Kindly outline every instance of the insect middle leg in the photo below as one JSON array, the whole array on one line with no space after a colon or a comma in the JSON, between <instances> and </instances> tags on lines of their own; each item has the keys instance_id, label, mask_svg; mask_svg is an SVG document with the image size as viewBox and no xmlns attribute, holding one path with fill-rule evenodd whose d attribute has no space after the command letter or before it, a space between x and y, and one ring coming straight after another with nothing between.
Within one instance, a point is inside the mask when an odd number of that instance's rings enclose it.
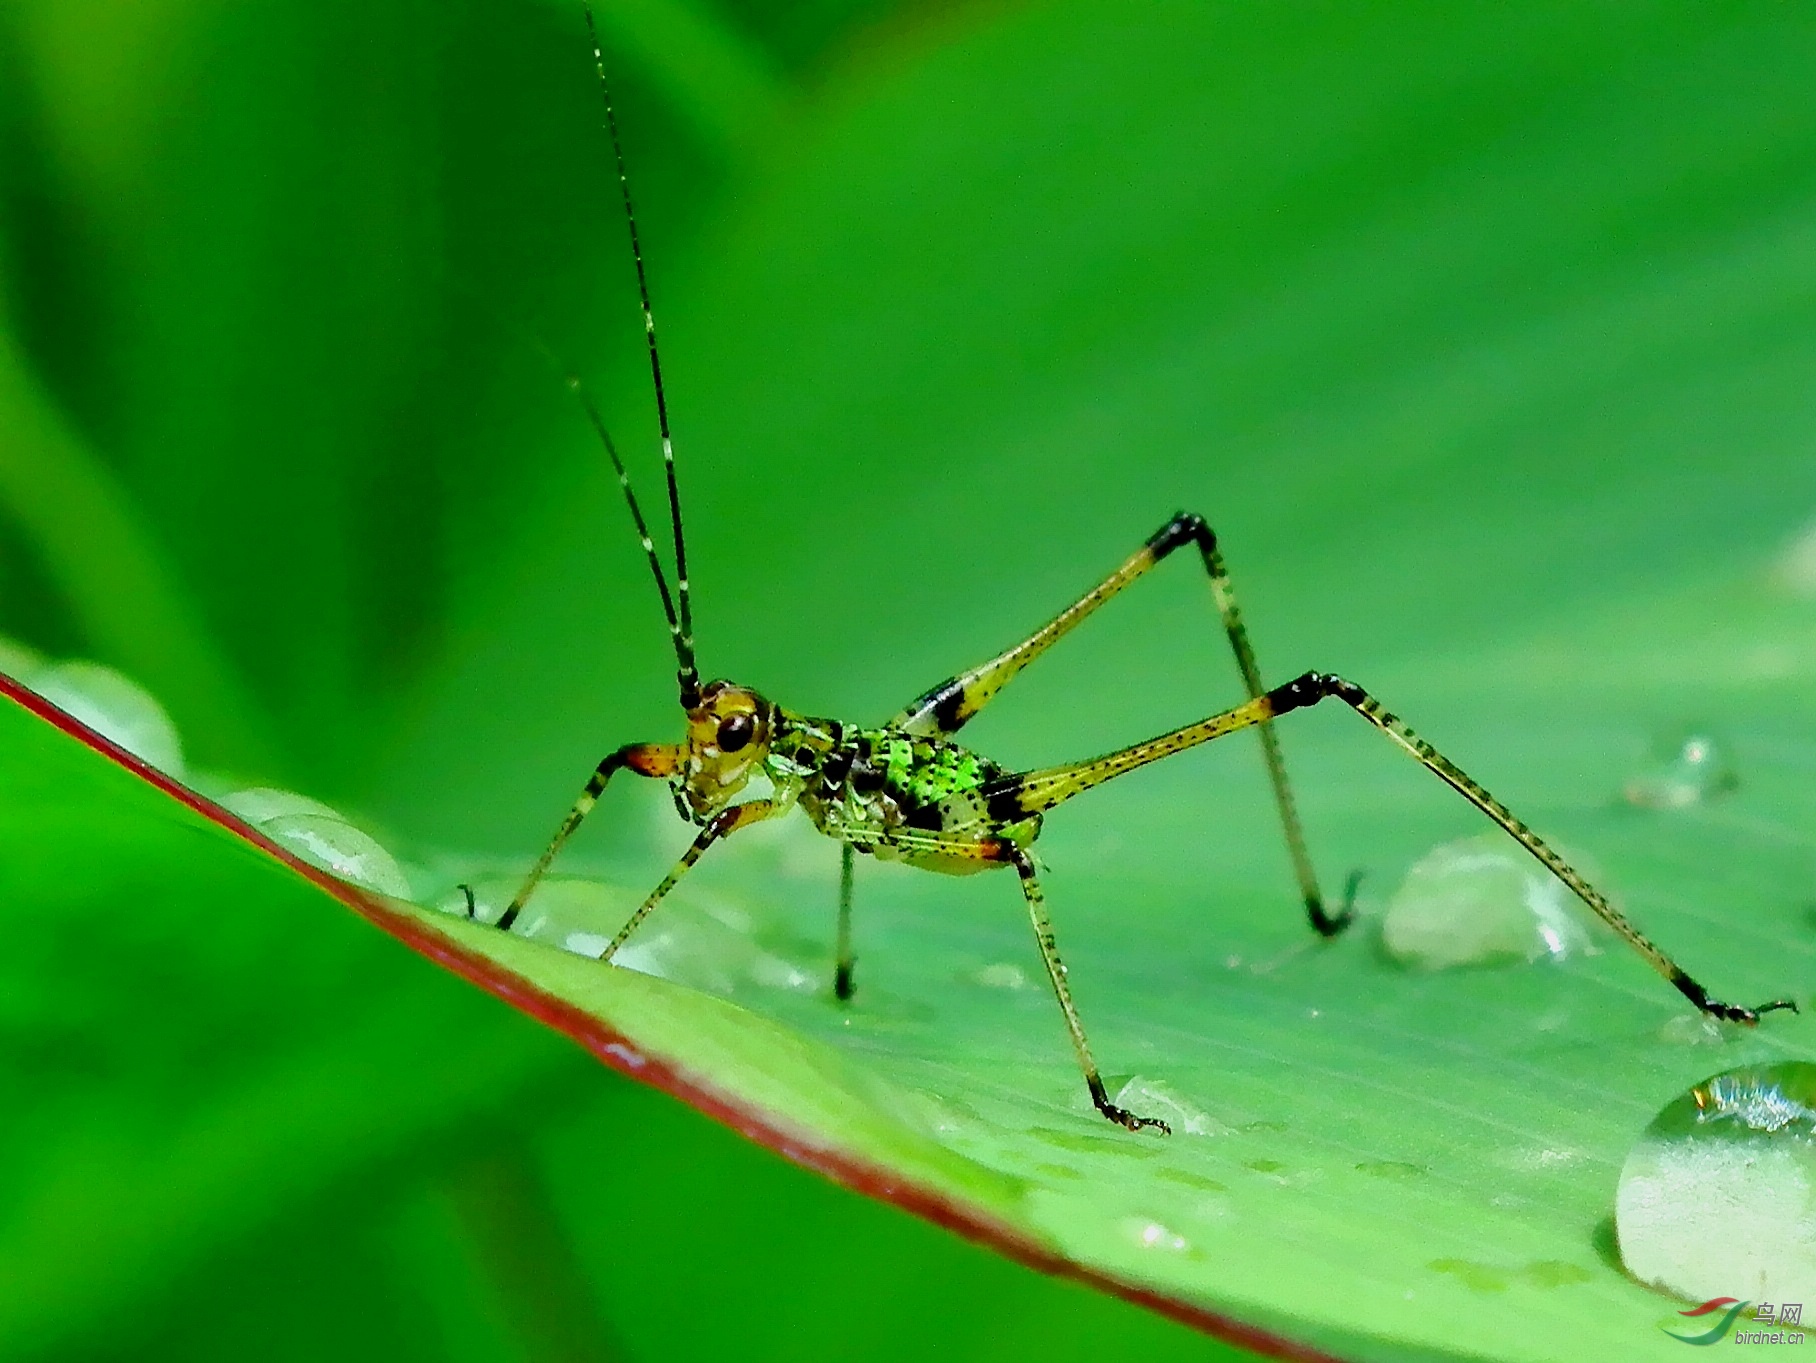
<instances>
[{"instance_id":1,"label":"insect middle leg","mask_svg":"<svg viewBox=\"0 0 1816 1363\"><path fill-rule=\"evenodd\" d=\"M851 843L841 844L840 892L837 931L837 953L835 971L835 996L842 1001L848 1001L855 993L854 974L855 962L851 934L851 916L855 869L855 854Z\"/></svg>"},{"instance_id":2,"label":"insect middle leg","mask_svg":"<svg viewBox=\"0 0 1816 1363\"><path fill-rule=\"evenodd\" d=\"M1260 672L1216 537L1203 517L1191 512L1175 515L1113 573L1035 633L993 659L945 681L923 694L897 715L891 724L912 733L947 736L957 732L1024 668L1104 604L1182 546L1196 545L1210 582L1212 594L1247 693L1252 701L1265 694ZM1310 923L1323 937L1337 936L1353 919L1354 880L1335 914L1326 909L1306 844L1278 740L1270 723L1261 721L1258 734L1293 870Z\"/></svg>"},{"instance_id":3,"label":"insect middle leg","mask_svg":"<svg viewBox=\"0 0 1816 1363\"><path fill-rule=\"evenodd\" d=\"M944 838L936 834L918 835L899 831L883 841L904 851L970 858L1014 866L1018 874L1038 947L1054 993L1061 1010L1094 1106L1108 1119L1134 1132L1148 1127L1170 1135L1170 1127L1163 1120L1138 1115L1110 1102L1070 991L1067 969L1061 959L1032 856L1022 847L1006 839L990 838L975 842Z\"/></svg>"}]
</instances>

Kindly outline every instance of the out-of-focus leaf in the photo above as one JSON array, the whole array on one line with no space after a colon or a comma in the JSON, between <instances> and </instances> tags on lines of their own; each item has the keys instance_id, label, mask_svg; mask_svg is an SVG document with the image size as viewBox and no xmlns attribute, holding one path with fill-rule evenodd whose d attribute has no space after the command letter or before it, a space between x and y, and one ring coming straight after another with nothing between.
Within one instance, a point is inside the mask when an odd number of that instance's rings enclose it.
<instances>
[{"instance_id":1,"label":"out-of-focus leaf","mask_svg":"<svg viewBox=\"0 0 1816 1363\"><path fill-rule=\"evenodd\" d=\"M568 1055L554 1039L517 1025L435 970L405 969L384 939L322 910L320 895L278 863L7 701L0 709L0 894L11 942L0 962L0 1088L7 1094L4 1142L9 1197L0 1215L0 1354L16 1358L120 1329L116 1315L246 1233L377 1162L404 1158L413 1146L558 1074Z\"/></svg>"}]
</instances>

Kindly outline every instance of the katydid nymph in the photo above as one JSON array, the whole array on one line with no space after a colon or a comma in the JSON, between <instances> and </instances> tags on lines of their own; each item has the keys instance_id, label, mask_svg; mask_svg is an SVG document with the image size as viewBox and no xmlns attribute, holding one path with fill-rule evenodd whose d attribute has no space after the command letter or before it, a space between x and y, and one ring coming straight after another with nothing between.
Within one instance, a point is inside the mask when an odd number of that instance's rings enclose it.
<instances>
[{"instance_id":1,"label":"katydid nymph","mask_svg":"<svg viewBox=\"0 0 1816 1363\"><path fill-rule=\"evenodd\" d=\"M997 656L928 688L883 724L862 724L795 713L744 684L702 678L697 665L681 504L650 291L601 49L590 8L586 15L637 278L666 479L673 562L672 585L623 461L596 407L577 382L573 384L611 462L652 575L671 636L686 732L679 742L627 744L601 761L496 925L508 932L562 848L619 771L668 782L680 816L698 829L692 845L599 954L606 963L707 851L742 828L800 809L820 832L841 845L834 995L849 1001L855 988L851 924L854 863L860 855L950 874L1014 869L1056 1000L1096 1110L1127 1129L1167 1131L1166 1123L1113 1104L1097 1069L1056 943L1031 848L1049 810L1107 781L1241 729L1257 734L1300 900L1316 934L1334 938L1353 922L1355 878L1334 909L1322 896L1293 800L1274 720L1331 698L1348 707L1504 830L1701 1011L1714 1018L1752 1025L1767 1010L1796 1007L1787 999L1747 1008L1716 1000L1506 807L1353 681L1313 670L1269 688L1256 661L1217 538L1204 518L1187 512L1171 516L1122 563L1049 622ZM1248 699L1207 719L1102 756L1039 770L1011 771L957 742L956 736L1015 676L1100 608L1182 549L1201 564ZM760 797L739 799L753 780L769 789Z\"/></svg>"}]
</instances>

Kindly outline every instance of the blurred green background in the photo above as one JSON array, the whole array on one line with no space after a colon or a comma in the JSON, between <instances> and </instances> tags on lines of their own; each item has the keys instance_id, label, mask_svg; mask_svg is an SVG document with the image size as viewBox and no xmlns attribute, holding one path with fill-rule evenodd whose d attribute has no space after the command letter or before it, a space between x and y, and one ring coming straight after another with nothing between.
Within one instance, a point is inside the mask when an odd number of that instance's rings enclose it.
<instances>
[{"instance_id":1,"label":"blurred green background","mask_svg":"<svg viewBox=\"0 0 1816 1363\"><path fill-rule=\"evenodd\" d=\"M1544 723L1556 746L1514 744L1540 779L1619 769L1556 712L1622 679L1575 673L1611 601L1720 602L1708 583L1760 579L1816 511L1816 21L1796 6L1148 5L637 1L600 12L662 325L690 524L703 659L809 711L873 718L1057 608L1181 506L1205 511L1226 538L1269 671L1340 666L1456 727ZM653 429L632 286L579 11L560 0L345 3L9 0L0 5L0 630L50 654L97 657L140 679L171 708L196 765L291 786L360 814L397 846L523 857L606 747L672 732L672 668L642 565L587 429L530 335L585 372L654 495ZM1222 1347L843 1194L592 1064L557 1039L376 939L294 1004L321 1027L244 1066L285 1065L361 1118L231 1175L224 1215L177 1217L98 1293L40 1313L18 1356L528 1358L1217 1356ZM978 727L984 746L1013 761L1059 760L1197 716L1220 641L1173 624L1203 593L1182 574L1102 621ZM131 971L47 1034L40 1001L7 1005L20 1103L53 1072L130 1145L148 1101L182 1104L182 1066L70 1061L141 1008L219 1027L208 970L184 968L183 1009ZM1668 617L1656 658L1711 695L1736 662L1678 642ZM48 966L77 971L94 913L36 920ZM276 999L297 985L262 956L216 961L226 1001L254 966ZM346 1037L378 1036L411 1002L419 1029L352 1069ZM1798 658L1746 674L1781 693L1809 680ZM1162 885L1177 863L1125 847L1132 877ZM1504 663L1445 677L1454 656Z\"/></svg>"}]
</instances>

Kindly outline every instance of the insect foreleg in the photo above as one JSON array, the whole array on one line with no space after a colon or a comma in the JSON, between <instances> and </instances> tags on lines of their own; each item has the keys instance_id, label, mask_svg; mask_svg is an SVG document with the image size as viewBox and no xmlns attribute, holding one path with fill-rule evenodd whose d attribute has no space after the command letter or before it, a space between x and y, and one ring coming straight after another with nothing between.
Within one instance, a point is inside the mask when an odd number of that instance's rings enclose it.
<instances>
[{"instance_id":1,"label":"insect foreleg","mask_svg":"<svg viewBox=\"0 0 1816 1363\"><path fill-rule=\"evenodd\" d=\"M666 777L675 770L680 760L680 749L672 745L636 744L623 747L602 760L556 832L548 847L528 874L521 888L497 921L496 927L509 930L540 881L566 842L594 806L611 778L619 769L628 769L646 777Z\"/></svg>"},{"instance_id":2,"label":"insect foreleg","mask_svg":"<svg viewBox=\"0 0 1816 1363\"><path fill-rule=\"evenodd\" d=\"M1175 515L1114 572L1035 633L1002 654L927 691L891 722L911 733L953 735L1023 669L1095 611L1174 552L1189 544L1198 548L1227 637L1249 698L1256 699L1265 693L1260 673L1215 535L1203 517L1191 512ZM1296 880L1311 923L1320 934L1334 937L1352 920L1349 905L1335 915L1326 910L1292 796L1279 743L1270 725L1262 722L1258 735Z\"/></svg>"},{"instance_id":3,"label":"insect foreleg","mask_svg":"<svg viewBox=\"0 0 1816 1363\"><path fill-rule=\"evenodd\" d=\"M851 917L855 870L855 853L850 843L841 845L840 887L837 932L837 952L835 972L835 996L842 1001L850 999L856 990L853 975L855 964L851 934Z\"/></svg>"},{"instance_id":4,"label":"insect foreleg","mask_svg":"<svg viewBox=\"0 0 1816 1363\"><path fill-rule=\"evenodd\" d=\"M1507 832L1702 1012L1723 1020L1755 1023L1760 1013L1777 1009L1797 1010L1794 1001L1778 999L1751 1009L1716 1000L1528 827L1504 805L1358 685L1330 674L1308 673L1268 694L1278 714L1335 696L1347 704Z\"/></svg>"},{"instance_id":5,"label":"insect foreleg","mask_svg":"<svg viewBox=\"0 0 1816 1363\"><path fill-rule=\"evenodd\" d=\"M768 817L778 811L771 800L754 800L721 811L710 820L675 866L657 887L649 894L598 957L601 962L609 962L616 952L657 905L715 842L740 828Z\"/></svg>"}]
</instances>

